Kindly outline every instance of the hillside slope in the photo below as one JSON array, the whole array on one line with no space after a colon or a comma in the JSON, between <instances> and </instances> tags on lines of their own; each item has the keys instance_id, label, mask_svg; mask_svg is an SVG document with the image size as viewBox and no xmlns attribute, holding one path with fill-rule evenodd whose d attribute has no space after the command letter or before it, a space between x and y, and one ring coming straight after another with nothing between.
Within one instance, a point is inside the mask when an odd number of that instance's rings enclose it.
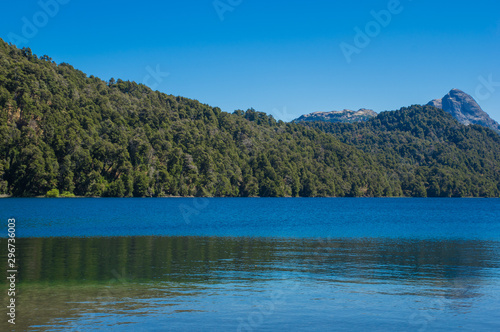
<instances>
[{"instance_id":1,"label":"hillside slope","mask_svg":"<svg viewBox=\"0 0 500 332\"><path fill-rule=\"evenodd\" d=\"M47 55L39 58L28 49L19 50L0 41L0 193L16 196L42 196L52 189L84 196L140 197L145 196L305 196L500 196L500 136L488 129L473 125L464 127L446 113L436 108L415 106L395 112L385 112L366 122L352 124L316 122L296 124L277 121L270 116L251 109L230 114L195 100L164 94L137 83L119 80L107 82L92 76L88 77L68 64L55 64Z\"/></svg>"},{"instance_id":2,"label":"hillside slope","mask_svg":"<svg viewBox=\"0 0 500 332\"><path fill-rule=\"evenodd\" d=\"M493 131L478 125L462 125L448 113L434 107L418 105L396 111L380 113L377 117L366 122L354 124L334 124L322 122L311 123L310 126L332 134L340 140L369 154L389 171L389 178L398 178L401 183L401 190L405 196L435 196L439 197L486 196L498 197L500 190L500 136Z\"/></svg>"},{"instance_id":3,"label":"hillside slope","mask_svg":"<svg viewBox=\"0 0 500 332\"><path fill-rule=\"evenodd\" d=\"M16 196L30 196L43 195L53 188L83 196L349 196L359 195L378 196L389 193L392 185L386 176L386 171L367 154L340 142L331 135L298 125L275 121L272 117L252 109L231 114L190 99L169 95L154 91L143 85L125 81L107 82L92 76L88 77L68 64L55 64L47 55L39 58L28 49L19 50L0 41L0 194L10 194Z\"/></svg>"}]
</instances>

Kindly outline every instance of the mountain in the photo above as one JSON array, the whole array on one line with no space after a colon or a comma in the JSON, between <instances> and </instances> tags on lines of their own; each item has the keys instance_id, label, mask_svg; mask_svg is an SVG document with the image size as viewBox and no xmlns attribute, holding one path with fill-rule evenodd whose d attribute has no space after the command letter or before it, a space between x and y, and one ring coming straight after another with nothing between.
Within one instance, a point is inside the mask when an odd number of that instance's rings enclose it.
<instances>
[{"instance_id":1,"label":"mountain","mask_svg":"<svg viewBox=\"0 0 500 332\"><path fill-rule=\"evenodd\" d=\"M492 130L478 125L463 125L448 113L432 106L415 105L408 108L380 113L377 117L365 122L352 123L304 122L302 124L331 134L344 143L352 146L368 154L388 171L388 178L398 178L399 182L394 190L401 191L403 196L463 197L492 196L497 197L500 193L500 136Z\"/></svg>"},{"instance_id":2,"label":"mountain","mask_svg":"<svg viewBox=\"0 0 500 332\"><path fill-rule=\"evenodd\" d=\"M480 107L473 97L462 91L457 89L452 89L447 95L440 99L431 100L427 105L439 108L450 114L461 123L465 125L476 124L489 128L500 133L500 124L495 121L485 112ZM349 123L364 122L377 116L377 113L368 109L361 109L358 111L346 110L341 111L323 112L316 112L304 115L292 121L293 123L308 122L316 122L314 121L338 123Z\"/></svg>"},{"instance_id":3,"label":"mountain","mask_svg":"<svg viewBox=\"0 0 500 332\"><path fill-rule=\"evenodd\" d=\"M337 122L352 123L356 122L365 121L372 118L377 116L377 113L372 110L366 109L362 109L355 111L345 109L342 111L320 112L316 112L304 115L292 121L296 123L301 122L323 121L328 122Z\"/></svg>"},{"instance_id":4,"label":"mountain","mask_svg":"<svg viewBox=\"0 0 500 332\"><path fill-rule=\"evenodd\" d=\"M453 89L441 99L435 99L427 104L439 108L440 108L449 113L461 123L466 125L473 124L477 124L494 130L500 133L500 125L485 112L480 107L473 97L462 91L457 89Z\"/></svg>"},{"instance_id":5,"label":"mountain","mask_svg":"<svg viewBox=\"0 0 500 332\"><path fill-rule=\"evenodd\" d=\"M144 85L119 79L106 81L86 74L65 63L57 64L47 56L37 57L28 48L18 49L0 40L0 195L27 197L58 194L84 196L141 197L145 196L264 197L311 197L324 196L347 197L415 196L462 197L500 197L500 135L487 128L474 125L464 126L443 110L428 106L414 106L391 112L384 112L367 121L352 123L312 122L286 123L254 109L229 113L196 100L154 91Z\"/></svg>"}]
</instances>

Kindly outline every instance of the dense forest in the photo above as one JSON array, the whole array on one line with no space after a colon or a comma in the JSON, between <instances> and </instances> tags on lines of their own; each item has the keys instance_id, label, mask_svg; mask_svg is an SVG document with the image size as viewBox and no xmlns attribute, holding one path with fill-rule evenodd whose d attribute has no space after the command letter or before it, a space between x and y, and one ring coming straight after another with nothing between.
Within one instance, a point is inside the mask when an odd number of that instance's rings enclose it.
<instances>
[{"instance_id":1,"label":"dense forest","mask_svg":"<svg viewBox=\"0 0 500 332\"><path fill-rule=\"evenodd\" d=\"M449 114L431 106L414 106L397 111L384 112L369 121L351 124L318 122L305 124L332 134L341 141L357 148L373 157L386 170L389 178L397 178L402 186L398 190L403 196L432 197L498 197L500 190L500 135L490 129L477 125L466 126L461 124Z\"/></svg>"},{"instance_id":2,"label":"dense forest","mask_svg":"<svg viewBox=\"0 0 500 332\"><path fill-rule=\"evenodd\" d=\"M191 99L164 94L134 82L111 79L107 81L86 74L65 63L57 64L48 56L37 57L27 47L21 50L0 40L0 194L24 197L50 195L130 197L194 196L223 197L230 196L303 197L326 196L500 196L500 161L499 134L478 126L463 126L446 113L430 106L416 106L394 112L386 112L367 122L358 124L286 123L252 109L246 111L238 110L231 114Z\"/></svg>"}]
</instances>

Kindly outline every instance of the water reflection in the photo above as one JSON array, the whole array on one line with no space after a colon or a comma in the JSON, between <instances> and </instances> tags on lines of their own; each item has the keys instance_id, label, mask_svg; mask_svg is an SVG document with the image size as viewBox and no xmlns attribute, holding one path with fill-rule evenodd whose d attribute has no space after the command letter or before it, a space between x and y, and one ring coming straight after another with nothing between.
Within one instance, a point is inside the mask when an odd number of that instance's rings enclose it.
<instances>
[{"instance_id":1,"label":"water reflection","mask_svg":"<svg viewBox=\"0 0 500 332\"><path fill-rule=\"evenodd\" d=\"M498 243L485 241L362 239L276 239L254 238L186 237L121 237L117 238L42 238L18 239L20 281L55 284L61 282L103 282L117 278L129 281L169 281L182 282L211 281L218 282L258 275L278 278L283 271L302 273L315 277L383 280L394 279L410 281L421 280L436 282L464 278L477 278L489 273L488 268L498 268Z\"/></svg>"},{"instance_id":2,"label":"water reflection","mask_svg":"<svg viewBox=\"0 0 500 332\"><path fill-rule=\"evenodd\" d=\"M18 303L18 330L42 330L73 327L78 331L84 326L111 327L118 323L131 327L152 316L169 317L168 326L182 323L185 317L204 317L215 326L222 326L223 322L234 325L236 311L243 314L254 306L246 298L264 297L273 289L298 289L289 295L288 306L294 304L321 312L321 305L337 306L337 315L348 307L350 301L375 302L414 303L398 310L403 318L422 310L453 310L454 314L467 313L485 297L497 304L498 291L499 269L499 243L494 241L365 239L285 239L198 237L118 237L114 238L36 238L18 239L19 284ZM294 306L283 314L293 317ZM222 309L231 303L237 309ZM3 238L0 242L2 250L7 246ZM404 318L401 323L409 326L408 319ZM369 315L374 314L373 309L366 309ZM440 302L431 302L427 299L439 299ZM5 262L6 252L2 251L2 258ZM2 331L11 326L1 325Z\"/></svg>"}]
</instances>

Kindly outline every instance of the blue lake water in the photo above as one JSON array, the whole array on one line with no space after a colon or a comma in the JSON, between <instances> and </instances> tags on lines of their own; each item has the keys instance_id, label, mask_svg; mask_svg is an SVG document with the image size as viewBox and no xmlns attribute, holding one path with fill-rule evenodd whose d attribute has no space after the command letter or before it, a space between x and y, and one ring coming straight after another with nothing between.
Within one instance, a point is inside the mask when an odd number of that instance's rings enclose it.
<instances>
[{"instance_id":1,"label":"blue lake water","mask_svg":"<svg viewBox=\"0 0 500 332\"><path fill-rule=\"evenodd\" d=\"M307 199L229 198L219 199L169 198L165 199L0 199L0 215L5 225L8 218L16 218L18 281L16 327L0 321L0 330L73 331L101 330L126 331L292 331L314 330L430 331L439 330L489 331L500 329L500 199L360 199L315 198ZM0 253L3 261L7 261L6 238L0 239ZM4 293L2 303L9 301Z\"/></svg>"}]
</instances>

